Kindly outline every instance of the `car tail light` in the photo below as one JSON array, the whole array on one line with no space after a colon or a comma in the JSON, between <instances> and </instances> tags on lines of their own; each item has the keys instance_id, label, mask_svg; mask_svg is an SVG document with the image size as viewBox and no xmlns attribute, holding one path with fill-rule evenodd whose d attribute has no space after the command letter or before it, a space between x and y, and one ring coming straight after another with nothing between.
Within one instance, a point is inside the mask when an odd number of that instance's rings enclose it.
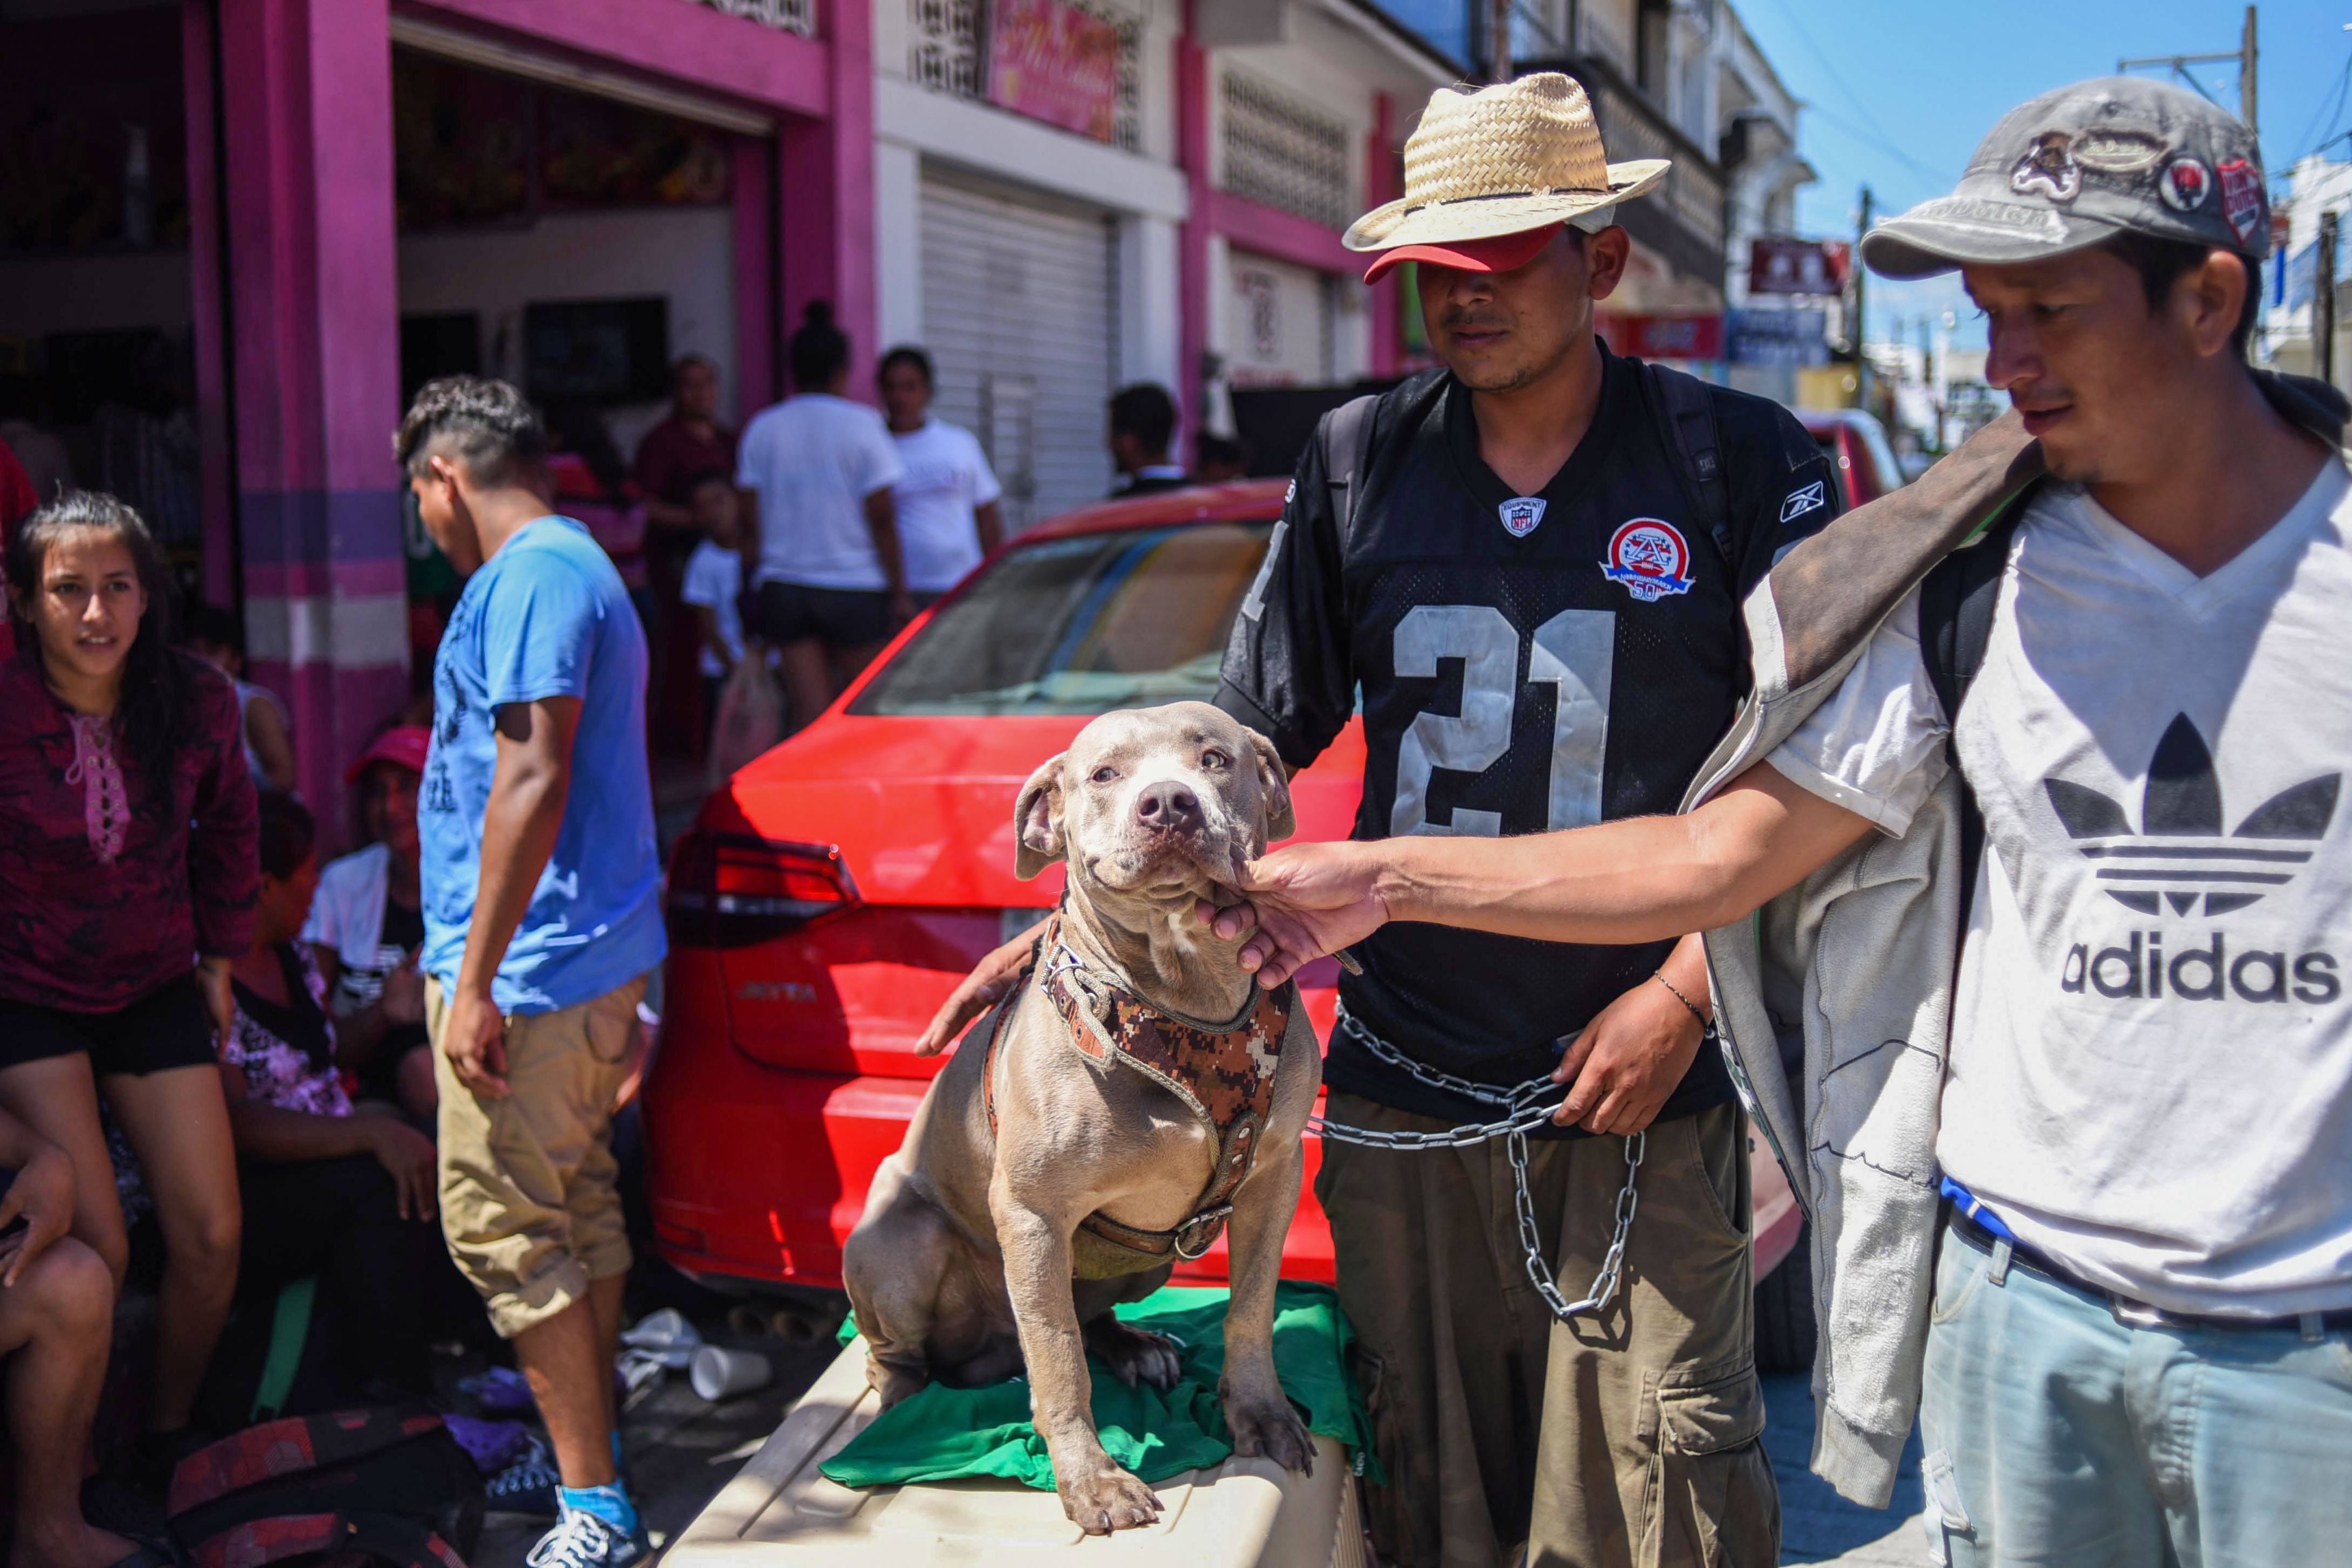
<instances>
[{"instance_id":1,"label":"car tail light","mask_svg":"<svg viewBox=\"0 0 2352 1568\"><path fill-rule=\"evenodd\" d=\"M669 935L673 946L723 948L753 945L800 930L814 922L853 907L859 900L837 846L792 842L697 829L679 841L672 855L667 896Z\"/></svg>"}]
</instances>

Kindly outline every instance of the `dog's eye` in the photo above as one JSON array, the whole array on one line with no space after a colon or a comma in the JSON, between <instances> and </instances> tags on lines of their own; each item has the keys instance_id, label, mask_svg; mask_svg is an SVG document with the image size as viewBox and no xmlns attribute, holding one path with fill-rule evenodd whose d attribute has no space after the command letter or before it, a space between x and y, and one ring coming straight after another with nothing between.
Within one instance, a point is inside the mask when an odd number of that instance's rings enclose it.
<instances>
[{"instance_id":1,"label":"dog's eye","mask_svg":"<svg viewBox=\"0 0 2352 1568\"><path fill-rule=\"evenodd\" d=\"M1098 784L1107 784L1113 781L1118 777L1117 768L1107 765L1097 769L1091 776L1092 782Z\"/></svg>"},{"instance_id":2,"label":"dog's eye","mask_svg":"<svg viewBox=\"0 0 2352 1568\"><path fill-rule=\"evenodd\" d=\"M1201 761L1203 768L1213 770L1221 769L1230 766L1230 759L1223 752L1211 748L1203 753Z\"/></svg>"}]
</instances>

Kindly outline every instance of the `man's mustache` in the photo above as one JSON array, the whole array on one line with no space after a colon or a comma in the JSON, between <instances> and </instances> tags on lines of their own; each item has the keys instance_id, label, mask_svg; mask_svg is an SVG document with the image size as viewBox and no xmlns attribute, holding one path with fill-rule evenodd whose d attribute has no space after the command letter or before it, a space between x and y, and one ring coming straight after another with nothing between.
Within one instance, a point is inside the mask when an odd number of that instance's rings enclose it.
<instances>
[{"instance_id":1,"label":"man's mustache","mask_svg":"<svg viewBox=\"0 0 2352 1568\"><path fill-rule=\"evenodd\" d=\"M1461 311L1449 311L1441 319L1441 326L1448 332L1499 330L1507 329L1510 324L1508 319L1483 313Z\"/></svg>"}]
</instances>

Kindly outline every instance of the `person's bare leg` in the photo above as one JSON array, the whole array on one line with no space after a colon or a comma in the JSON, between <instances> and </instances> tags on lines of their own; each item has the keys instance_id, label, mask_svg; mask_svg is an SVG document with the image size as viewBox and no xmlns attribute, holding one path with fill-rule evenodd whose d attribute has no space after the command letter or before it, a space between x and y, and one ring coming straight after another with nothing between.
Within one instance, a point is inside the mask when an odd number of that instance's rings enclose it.
<instances>
[{"instance_id":1,"label":"person's bare leg","mask_svg":"<svg viewBox=\"0 0 2352 1568\"><path fill-rule=\"evenodd\" d=\"M9 1561L15 1568L102 1568L131 1553L134 1543L89 1525L80 1513L79 1493L85 1448L100 1399L110 1347L114 1290L107 1266L95 1250L69 1237L59 1239L26 1269L15 1286L0 1290L0 1354L7 1356L5 1396L7 1436L15 1457L15 1509Z\"/></svg>"},{"instance_id":2,"label":"person's bare leg","mask_svg":"<svg viewBox=\"0 0 2352 1568\"><path fill-rule=\"evenodd\" d=\"M612 1357L604 1349L593 1285L590 1294L515 1336L512 1342L519 1365L526 1376L549 1434L563 1486L576 1490L611 1484L616 1477L611 1450Z\"/></svg>"},{"instance_id":3,"label":"person's bare leg","mask_svg":"<svg viewBox=\"0 0 2352 1568\"><path fill-rule=\"evenodd\" d=\"M807 725L828 706L834 694L829 658L824 643L812 636L785 643L779 649L779 662L788 700L787 732L792 733Z\"/></svg>"},{"instance_id":4,"label":"person's bare leg","mask_svg":"<svg viewBox=\"0 0 2352 1568\"><path fill-rule=\"evenodd\" d=\"M394 1072L395 1090L400 1106L409 1114L430 1124L437 1113L438 1095L430 1047L413 1047L399 1061Z\"/></svg>"},{"instance_id":5,"label":"person's bare leg","mask_svg":"<svg viewBox=\"0 0 2352 1568\"><path fill-rule=\"evenodd\" d=\"M835 695L845 690L887 645L885 642L849 645L835 652L832 676L832 689Z\"/></svg>"},{"instance_id":6,"label":"person's bare leg","mask_svg":"<svg viewBox=\"0 0 2352 1568\"><path fill-rule=\"evenodd\" d=\"M619 1427L612 1370L618 1354L625 1281L625 1275L614 1275L592 1281L589 1301L594 1315L599 1364L606 1373L598 1382L605 1396L607 1431L617 1433Z\"/></svg>"},{"instance_id":7,"label":"person's bare leg","mask_svg":"<svg viewBox=\"0 0 2352 1568\"><path fill-rule=\"evenodd\" d=\"M168 1433L187 1426L199 1384L230 1309L237 1275L242 1214L233 1139L217 1070L207 1063L142 1075L110 1074L101 1085L148 1176L165 1246L156 1369L149 1424L152 1431Z\"/></svg>"},{"instance_id":8,"label":"person's bare leg","mask_svg":"<svg viewBox=\"0 0 2352 1568\"><path fill-rule=\"evenodd\" d=\"M0 1107L47 1141L66 1150L75 1168L75 1212L69 1234L96 1250L108 1266L116 1291L120 1291L128 1263L127 1235L119 1203L113 1168L100 1120L96 1086L86 1054L77 1052L26 1062L0 1071Z\"/></svg>"}]
</instances>

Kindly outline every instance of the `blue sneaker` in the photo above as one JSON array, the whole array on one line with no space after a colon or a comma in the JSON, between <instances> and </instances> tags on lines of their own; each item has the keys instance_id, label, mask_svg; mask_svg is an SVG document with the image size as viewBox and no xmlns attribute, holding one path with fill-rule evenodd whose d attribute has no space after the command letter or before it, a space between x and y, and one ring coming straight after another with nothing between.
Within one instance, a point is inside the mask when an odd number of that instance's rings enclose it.
<instances>
[{"instance_id":1,"label":"blue sneaker","mask_svg":"<svg viewBox=\"0 0 2352 1568\"><path fill-rule=\"evenodd\" d=\"M578 1510L569 1511L531 1548L526 1558L527 1568L617 1568L650 1561L652 1547L645 1533L628 1534L593 1513Z\"/></svg>"},{"instance_id":2,"label":"blue sneaker","mask_svg":"<svg viewBox=\"0 0 2352 1568\"><path fill-rule=\"evenodd\" d=\"M561 1516L556 1493L561 1479L546 1446L534 1436L521 1457L485 1480L485 1499L487 1511L513 1512L551 1519Z\"/></svg>"}]
</instances>

